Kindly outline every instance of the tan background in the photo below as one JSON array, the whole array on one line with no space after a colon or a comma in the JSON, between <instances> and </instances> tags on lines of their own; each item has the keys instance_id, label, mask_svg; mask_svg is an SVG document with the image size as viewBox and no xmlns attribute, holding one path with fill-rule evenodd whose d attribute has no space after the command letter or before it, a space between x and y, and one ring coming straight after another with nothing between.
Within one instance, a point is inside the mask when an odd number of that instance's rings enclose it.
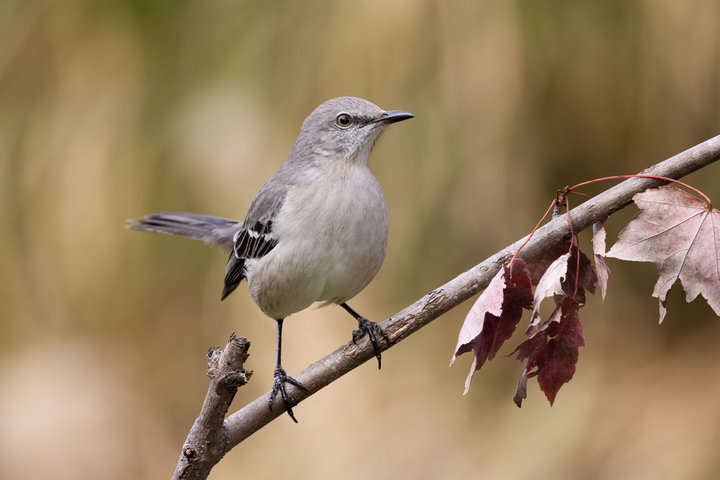
<instances>
[{"instance_id":1,"label":"tan background","mask_svg":"<svg viewBox=\"0 0 720 480\"><path fill-rule=\"evenodd\" d=\"M285 157L305 116L320 102L338 95L359 95L390 109L411 109L418 118L392 127L375 150L371 164L385 190L392 218L388 257L376 281L350 304L372 319L381 320L531 230L557 188L599 176L636 172L718 133L720 111L720 3L711 0L442 2L428 1L325 2L4 0L0 5L0 441L1 478L167 479L206 390L204 352L234 331L251 339L253 382L237 394L235 408L268 390L273 368L274 326L249 300L245 286L223 303L219 302L225 255L192 242L123 230L124 219L153 211L184 210L241 218L255 193ZM717 478L720 474L720 321L701 300L686 306L680 289L673 289L667 322L658 328L653 266L609 262L614 274L605 303L595 296L581 312L586 338L575 379L561 390L552 409L533 381L522 410L511 402L521 363L502 355L477 375L468 396L460 396L471 357L465 356L447 368L468 302L385 354L381 373L370 362L295 409L301 424L281 418L231 452L212 473L214 479L249 478ZM285 366L294 373L349 339L354 322L339 308L306 311L287 320ZM720 202L720 167L712 166L688 179ZM629 209L610 221L611 240L631 213Z\"/></svg>"}]
</instances>

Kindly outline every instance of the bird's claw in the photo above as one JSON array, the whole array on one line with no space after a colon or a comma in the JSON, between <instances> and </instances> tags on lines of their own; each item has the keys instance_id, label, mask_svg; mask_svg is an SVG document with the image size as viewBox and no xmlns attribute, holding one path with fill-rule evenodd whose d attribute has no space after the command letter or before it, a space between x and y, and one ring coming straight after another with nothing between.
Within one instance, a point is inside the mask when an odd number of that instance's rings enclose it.
<instances>
[{"instance_id":1,"label":"bird's claw","mask_svg":"<svg viewBox=\"0 0 720 480\"><path fill-rule=\"evenodd\" d=\"M381 351L378 344L376 334L382 337L386 343L390 343L389 337L380 325L363 317L358 317L358 329L354 330L352 334L353 343L356 343L366 332L372 345L378 362L378 368L381 369Z\"/></svg>"},{"instance_id":2,"label":"bird's claw","mask_svg":"<svg viewBox=\"0 0 720 480\"><path fill-rule=\"evenodd\" d=\"M274 374L274 381L269 400L269 409L272 410L274 400L278 392L280 392L286 411L291 418L295 423L299 423L295 417L292 409L297 403L288 395L285 387L285 383L288 383L307 393L307 388L298 381L286 374L285 370L280 367L276 367Z\"/></svg>"}]
</instances>

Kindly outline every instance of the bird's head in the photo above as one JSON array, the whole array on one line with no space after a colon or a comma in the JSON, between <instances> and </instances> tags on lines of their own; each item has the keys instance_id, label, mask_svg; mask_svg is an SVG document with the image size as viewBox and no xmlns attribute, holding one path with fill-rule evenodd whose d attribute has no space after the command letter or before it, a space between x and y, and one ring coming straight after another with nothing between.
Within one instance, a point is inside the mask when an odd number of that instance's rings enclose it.
<instances>
[{"instance_id":1,"label":"bird's head","mask_svg":"<svg viewBox=\"0 0 720 480\"><path fill-rule=\"evenodd\" d=\"M373 145L387 125L414 117L412 113L406 111L394 110L387 111L362 98L346 96L330 99L319 106L304 120L300 134L293 150L304 156L308 154L329 159L343 159L353 161L366 162Z\"/></svg>"}]
</instances>

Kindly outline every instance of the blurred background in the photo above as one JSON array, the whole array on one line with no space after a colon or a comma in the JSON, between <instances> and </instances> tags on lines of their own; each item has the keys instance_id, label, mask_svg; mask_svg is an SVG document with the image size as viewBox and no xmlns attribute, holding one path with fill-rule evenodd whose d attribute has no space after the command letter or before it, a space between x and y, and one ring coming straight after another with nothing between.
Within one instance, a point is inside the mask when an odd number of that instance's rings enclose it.
<instances>
[{"instance_id":1,"label":"blurred background","mask_svg":"<svg viewBox=\"0 0 720 480\"><path fill-rule=\"evenodd\" d=\"M272 383L275 325L250 301L245 284L225 302L219 302L226 254L192 241L124 230L125 219L156 211L179 210L242 218L256 192L284 160L306 115L323 100L340 95L362 96L387 109L410 109L417 118L392 127L377 145L370 164L385 190L391 216L389 251L380 275L351 305L371 319L382 320L530 231L559 187L602 176L634 173L720 133L720 3L712 0L440 2L429 1L301 2L90 0L0 1L0 425L0 478L141 479L168 478L207 389L205 352L235 332L251 339L252 382L237 393L233 410L265 393ZM468 396L461 395L471 357L467 354L448 366L469 301L384 354L382 372L371 361L297 407L298 426L283 416L233 450L215 468L210 478L598 478L720 478L720 320L701 299L687 305L678 286L672 290L667 320L658 327L654 265L608 261L613 273L605 302L595 295L581 312L586 339L574 379L560 391L552 409L534 380L521 410L511 400L523 365L507 355L523 337L519 334L475 377ZM284 364L292 375L348 340L355 323L339 308L302 311L285 322ZM720 202L720 166L714 165L686 179ZM609 220L609 243L635 210L631 207ZM608 183L584 189L592 194L609 187Z\"/></svg>"}]
</instances>

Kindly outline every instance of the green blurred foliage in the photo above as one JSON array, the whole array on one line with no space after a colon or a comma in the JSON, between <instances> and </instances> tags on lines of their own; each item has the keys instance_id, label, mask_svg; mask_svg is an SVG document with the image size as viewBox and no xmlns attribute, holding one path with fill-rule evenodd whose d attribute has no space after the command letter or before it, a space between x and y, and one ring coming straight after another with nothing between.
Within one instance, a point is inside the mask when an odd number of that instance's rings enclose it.
<instances>
[{"instance_id":1,"label":"green blurred foliage","mask_svg":"<svg viewBox=\"0 0 720 480\"><path fill-rule=\"evenodd\" d=\"M274 327L249 300L245 289L219 303L225 255L188 241L123 230L124 219L159 210L185 210L241 218L256 192L284 159L305 116L320 102L338 95L361 95L388 109L411 109L417 118L393 127L376 148L371 164L385 190L391 214L390 249L381 274L352 304L370 318L383 319L529 231L559 187L595 177L635 172L717 134L720 117L720 3L711 0L448 2L415 1L321 2L4 0L0 5L0 314L0 441L5 459L0 466L1 478L167 478L205 393L204 352L209 345L223 343L232 330L251 339L253 381L236 395L239 406L269 389L273 362ZM701 300L686 306L682 292L673 289L667 321L657 327L653 266L614 263L608 299L592 298L582 313L586 337L575 379L561 390L552 410L533 382L522 411L510 401L521 365L502 355L476 375L469 396L460 397L469 357L446 368L468 303L386 353L381 373L370 363L298 407L299 426L281 418L227 455L211 478L315 478L480 478L717 478L720 466L715 447L720 437L720 388L713 380L718 374L720 321ZM353 323L342 311L330 308L299 313L287 323L286 368L295 372L349 339ZM687 179L715 199L720 199L716 165ZM630 216L632 207L610 220L610 239Z\"/></svg>"}]
</instances>

